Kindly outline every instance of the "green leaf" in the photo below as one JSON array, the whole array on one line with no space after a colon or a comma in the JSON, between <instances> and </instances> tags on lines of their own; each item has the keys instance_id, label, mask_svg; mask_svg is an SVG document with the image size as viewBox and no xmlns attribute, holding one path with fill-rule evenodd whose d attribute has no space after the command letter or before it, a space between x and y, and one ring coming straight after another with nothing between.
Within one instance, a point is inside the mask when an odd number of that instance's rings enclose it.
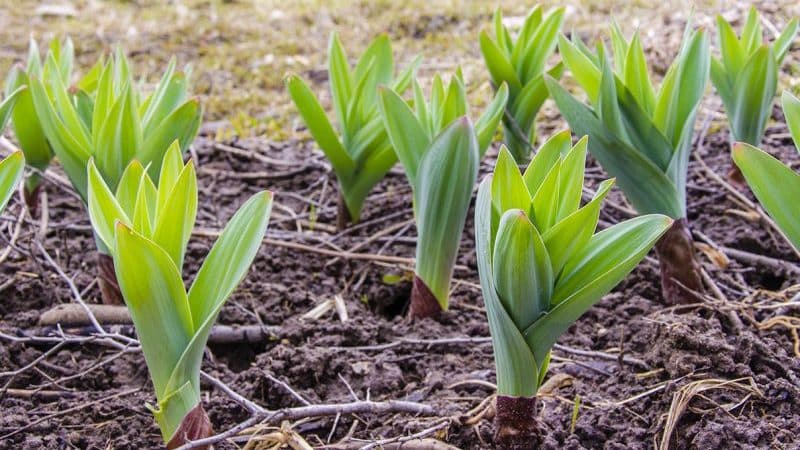
<instances>
[{"instance_id":1,"label":"green leaf","mask_svg":"<svg viewBox=\"0 0 800 450\"><path fill-rule=\"evenodd\" d=\"M564 158L561 164L559 172L558 206L555 221L556 223L576 211L580 205L582 194L587 147L588 136L584 136L578 142L567 154Z\"/></svg>"},{"instance_id":2,"label":"green leaf","mask_svg":"<svg viewBox=\"0 0 800 450\"><path fill-rule=\"evenodd\" d=\"M195 223L197 208L197 181L193 161L190 162L183 168L174 184L159 187L159 198L158 211L153 230L153 240L168 253L177 267L182 267L185 251ZM168 195L162 203L160 198L163 192L168 190Z\"/></svg>"},{"instance_id":3,"label":"green leaf","mask_svg":"<svg viewBox=\"0 0 800 450\"><path fill-rule=\"evenodd\" d=\"M800 223L797 212L797 200L800 196L800 176L778 160L766 153L745 143L736 143L733 149L733 160L741 170L748 184L759 201L775 221L794 247L800 250Z\"/></svg>"},{"instance_id":4,"label":"green leaf","mask_svg":"<svg viewBox=\"0 0 800 450\"><path fill-rule=\"evenodd\" d=\"M775 40L773 43L773 47L777 65L780 64L783 60L791 45L795 37L798 30L798 18L793 18L786 26L779 36Z\"/></svg>"},{"instance_id":5,"label":"green leaf","mask_svg":"<svg viewBox=\"0 0 800 450\"><path fill-rule=\"evenodd\" d=\"M513 209L519 209L525 211L529 211L531 204L531 195L528 189L517 165L513 157L506 147L502 146L499 152L498 157L494 171L492 186L492 197L495 210L501 215L506 211Z\"/></svg>"},{"instance_id":6,"label":"green leaf","mask_svg":"<svg viewBox=\"0 0 800 450\"><path fill-rule=\"evenodd\" d=\"M716 17L721 57L721 60L727 73L728 81L732 85L735 81L735 77L741 70L745 63L747 55L743 47L729 23L720 15Z\"/></svg>"},{"instance_id":7,"label":"green leaf","mask_svg":"<svg viewBox=\"0 0 800 450\"><path fill-rule=\"evenodd\" d=\"M475 210L475 228L476 250L480 280L492 339L496 368L497 394L529 397L535 395L538 385L536 375L539 371L537 363L524 338L517 328L514 322L505 310L497 294L492 267L492 222L493 210L491 194L492 176L487 176L479 186Z\"/></svg>"},{"instance_id":8,"label":"green leaf","mask_svg":"<svg viewBox=\"0 0 800 450\"><path fill-rule=\"evenodd\" d=\"M141 163L137 160L132 160L123 173L114 196L122 209L128 217L133 217L138 193L142 179L146 175L145 170Z\"/></svg>"},{"instance_id":9,"label":"green leaf","mask_svg":"<svg viewBox=\"0 0 800 450\"><path fill-rule=\"evenodd\" d=\"M89 212L93 230L106 246L114 253L115 245L115 227L117 222L121 222L127 226L131 226L132 222L126 212L118 202L104 180L93 159L89 161L87 168L88 190L87 198L88 196L87 208Z\"/></svg>"},{"instance_id":10,"label":"green leaf","mask_svg":"<svg viewBox=\"0 0 800 450\"><path fill-rule=\"evenodd\" d=\"M101 126L101 130L98 136L96 159L98 167L104 178L112 190L116 190L117 185L128 163L134 158L142 140L142 133L133 96L132 87L128 86L123 94L112 107L109 115Z\"/></svg>"},{"instance_id":11,"label":"green leaf","mask_svg":"<svg viewBox=\"0 0 800 450\"><path fill-rule=\"evenodd\" d=\"M422 125L406 102L393 90L386 88L381 88L379 97L383 120L386 131L397 156L404 168L407 177L412 187L416 185L417 171L424 153L431 141Z\"/></svg>"},{"instance_id":12,"label":"green leaf","mask_svg":"<svg viewBox=\"0 0 800 450\"><path fill-rule=\"evenodd\" d=\"M624 77L626 86L631 92L642 109L648 116L652 115L655 104L655 93L651 82L648 75L648 71L645 57L638 33L633 37L625 57L625 68Z\"/></svg>"},{"instance_id":13,"label":"green leaf","mask_svg":"<svg viewBox=\"0 0 800 450\"><path fill-rule=\"evenodd\" d=\"M566 261L579 249L583 248L594 233L599 217L600 210L603 200L607 195L614 183L612 178L601 183L593 199L584 206L563 219L545 232L542 238L549 254L554 274L558 277Z\"/></svg>"},{"instance_id":14,"label":"green leaf","mask_svg":"<svg viewBox=\"0 0 800 450\"><path fill-rule=\"evenodd\" d=\"M194 334L194 327L187 297L179 271L167 253L154 243L137 233L127 226L118 222L116 226L116 251L113 256L116 273L120 288L129 310L139 339L157 396L160 401L165 392L173 369L180 359Z\"/></svg>"},{"instance_id":15,"label":"green leaf","mask_svg":"<svg viewBox=\"0 0 800 450\"><path fill-rule=\"evenodd\" d=\"M2 212L13 194L16 186L22 178L24 172L25 162L22 152L17 151L0 161L0 212Z\"/></svg>"},{"instance_id":16,"label":"green leaf","mask_svg":"<svg viewBox=\"0 0 800 450\"><path fill-rule=\"evenodd\" d=\"M662 215L647 215L632 219L613 226L593 236L588 243L568 260L556 285L551 302L555 306L546 314L523 332L526 340L537 360L543 360L559 337L588 309L615 286L640 262L662 234L671 226L672 220Z\"/></svg>"},{"instance_id":17,"label":"green leaf","mask_svg":"<svg viewBox=\"0 0 800 450\"><path fill-rule=\"evenodd\" d=\"M315 96L301 79L295 76L290 76L287 80L287 85L291 97L298 109L311 134L317 142L322 150L330 161L338 177L345 179L351 177L355 168L355 164L342 145Z\"/></svg>"},{"instance_id":18,"label":"green leaf","mask_svg":"<svg viewBox=\"0 0 800 450\"><path fill-rule=\"evenodd\" d=\"M348 103L349 104L352 94L354 81L350 69L344 49L336 33L331 34L328 51L329 57L329 69L330 87L332 99L338 119L341 125L345 120Z\"/></svg>"},{"instance_id":19,"label":"green leaf","mask_svg":"<svg viewBox=\"0 0 800 450\"><path fill-rule=\"evenodd\" d=\"M550 92L561 112L577 135L589 135L588 149L611 176L616 177L619 184L634 207L641 213L660 213L677 218L684 216L680 193L672 182L661 169L640 153L611 134L599 121L592 110L574 98L552 78L547 78L546 82Z\"/></svg>"},{"instance_id":20,"label":"green leaf","mask_svg":"<svg viewBox=\"0 0 800 450\"><path fill-rule=\"evenodd\" d=\"M523 210L511 209L503 213L499 223L495 241L492 262L496 291L505 310L514 322L517 329L524 329L531 325L542 314L548 310L553 287L553 273L549 256L542 238Z\"/></svg>"},{"instance_id":21,"label":"green leaf","mask_svg":"<svg viewBox=\"0 0 800 450\"><path fill-rule=\"evenodd\" d=\"M9 113L17 142L24 153L27 164L40 170L44 170L49 165L53 155L36 111L30 88L26 89L23 87L31 84L27 74L18 68L13 68L7 80L6 87L6 97L0 110L6 109L0 113L0 134L5 128Z\"/></svg>"},{"instance_id":22,"label":"green leaf","mask_svg":"<svg viewBox=\"0 0 800 450\"><path fill-rule=\"evenodd\" d=\"M137 158L144 164L149 166L148 171L153 179L157 179L164 152L175 142L179 143L181 152L185 152L194 140L199 130L202 117L202 109L197 99L191 99L173 111L158 124L144 140L136 154Z\"/></svg>"},{"instance_id":23,"label":"green leaf","mask_svg":"<svg viewBox=\"0 0 800 450\"><path fill-rule=\"evenodd\" d=\"M782 105L787 125L789 129L796 147L800 152L800 101L789 92L785 90L782 95Z\"/></svg>"},{"instance_id":24,"label":"green leaf","mask_svg":"<svg viewBox=\"0 0 800 450\"><path fill-rule=\"evenodd\" d=\"M503 82L507 83L511 98L515 98L522 88L522 84L517 74L508 57L489 36L484 30L480 35L480 47L486 65L491 77L494 86L500 86Z\"/></svg>"},{"instance_id":25,"label":"green leaf","mask_svg":"<svg viewBox=\"0 0 800 450\"><path fill-rule=\"evenodd\" d=\"M493 138L504 112L508 98L508 88L507 83L503 82L497 91L493 100L487 107L483 114L479 117L475 124L476 134L477 132L480 154L480 158L485 154Z\"/></svg>"},{"instance_id":26,"label":"green leaf","mask_svg":"<svg viewBox=\"0 0 800 450\"><path fill-rule=\"evenodd\" d=\"M749 59L738 76L734 88L736 95L732 111L729 111L732 131L735 140L746 142L752 145L758 145L761 140L771 113L773 99L777 88L777 68L772 50L766 46L761 46Z\"/></svg>"},{"instance_id":27,"label":"green leaf","mask_svg":"<svg viewBox=\"0 0 800 450\"><path fill-rule=\"evenodd\" d=\"M560 35L558 45L559 50L565 65L570 71L577 82L586 92L592 104L596 104L599 97L601 81L601 69L573 43L568 40L562 35Z\"/></svg>"},{"instance_id":28,"label":"green leaf","mask_svg":"<svg viewBox=\"0 0 800 450\"><path fill-rule=\"evenodd\" d=\"M59 118L43 84L38 79L32 78L29 87L35 107L36 112L46 136L66 173L73 185L84 200L86 200L87 183L86 178L86 166L91 155L88 145L83 145L75 139L70 130Z\"/></svg>"},{"instance_id":29,"label":"green leaf","mask_svg":"<svg viewBox=\"0 0 800 450\"><path fill-rule=\"evenodd\" d=\"M272 206L273 194L268 191L263 191L252 196L237 212L228 223L205 259L189 291L189 300L191 307L193 320L197 327L214 317L223 303L245 276L260 246L266 231Z\"/></svg>"},{"instance_id":30,"label":"green leaf","mask_svg":"<svg viewBox=\"0 0 800 450\"><path fill-rule=\"evenodd\" d=\"M7 123L12 114L12 112L20 94L26 91L27 87L21 86L15 89L0 102L0 135L4 132Z\"/></svg>"},{"instance_id":31,"label":"green leaf","mask_svg":"<svg viewBox=\"0 0 800 450\"><path fill-rule=\"evenodd\" d=\"M414 200L418 233L416 260L416 273L426 284L438 301L443 310L447 310L450 282L471 196L473 186L477 177L479 150L473 126L467 118L462 118L455 121L433 140L420 162Z\"/></svg>"},{"instance_id":32,"label":"green leaf","mask_svg":"<svg viewBox=\"0 0 800 450\"><path fill-rule=\"evenodd\" d=\"M563 130L551 136L539 149L529 165L526 169L523 176L525 184L532 196L536 194L540 188L546 177L559 160L560 156L567 153L571 147L571 136L569 130Z\"/></svg>"}]
</instances>

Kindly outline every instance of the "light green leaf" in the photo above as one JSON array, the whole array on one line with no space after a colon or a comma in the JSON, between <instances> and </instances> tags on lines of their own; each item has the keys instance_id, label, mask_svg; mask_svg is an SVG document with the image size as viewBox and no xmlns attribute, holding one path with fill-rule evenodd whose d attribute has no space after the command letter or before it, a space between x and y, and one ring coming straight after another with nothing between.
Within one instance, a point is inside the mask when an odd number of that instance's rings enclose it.
<instances>
[{"instance_id":1,"label":"light green leaf","mask_svg":"<svg viewBox=\"0 0 800 450\"><path fill-rule=\"evenodd\" d=\"M22 152L17 151L0 161L0 212L2 212L10 199L14 192L15 188L23 176L25 164L25 160Z\"/></svg>"},{"instance_id":2,"label":"light green leaf","mask_svg":"<svg viewBox=\"0 0 800 450\"><path fill-rule=\"evenodd\" d=\"M535 358L542 361L560 336L588 309L622 280L644 257L657 240L672 225L672 220L662 215L647 215L632 219L613 226L593 236L587 245L574 254L566 263L562 275L556 284L551 303L556 306L522 333L533 352Z\"/></svg>"},{"instance_id":3,"label":"light green leaf","mask_svg":"<svg viewBox=\"0 0 800 450\"><path fill-rule=\"evenodd\" d=\"M788 91L784 91L782 95L782 105L787 125L789 129L796 147L800 152L800 101Z\"/></svg>"},{"instance_id":4,"label":"light green leaf","mask_svg":"<svg viewBox=\"0 0 800 450\"><path fill-rule=\"evenodd\" d=\"M88 190L88 201L87 206L92 224L93 230L100 238L106 246L114 252L115 244L115 232L116 222L121 222L127 226L131 226L132 222L107 185L92 159L90 160L87 168Z\"/></svg>"},{"instance_id":5,"label":"light green leaf","mask_svg":"<svg viewBox=\"0 0 800 450\"><path fill-rule=\"evenodd\" d=\"M471 196L473 186L477 177L479 155L477 140L473 127L468 118L462 118L455 121L433 140L420 162L417 177L417 188L414 193L418 237L416 259L416 274L422 279L438 301L443 310L447 310L450 282Z\"/></svg>"},{"instance_id":6,"label":"light green leaf","mask_svg":"<svg viewBox=\"0 0 800 450\"><path fill-rule=\"evenodd\" d=\"M800 176L778 160L766 153L745 143L738 143L734 145L733 154L734 161L741 170L746 180L756 197L796 249L800 250L800 223L797 212L797 200L800 196Z\"/></svg>"},{"instance_id":7,"label":"light green leaf","mask_svg":"<svg viewBox=\"0 0 800 450\"><path fill-rule=\"evenodd\" d=\"M481 285L493 344L497 378L497 394L529 397L535 395L538 386L536 375L539 371L537 363L524 338L504 308L497 294L492 267L492 222L493 210L491 194L492 176L487 176L479 186L475 210L475 222L476 252Z\"/></svg>"},{"instance_id":8,"label":"light green leaf","mask_svg":"<svg viewBox=\"0 0 800 450\"><path fill-rule=\"evenodd\" d=\"M520 170L511 154L505 146L502 146L499 152L494 172L492 184L492 198L495 209L500 216L506 211L513 209L519 209L525 211L529 211L531 204L531 195L520 172Z\"/></svg>"},{"instance_id":9,"label":"light green leaf","mask_svg":"<svg viewBox=\"0 0 800 450\"><path fill-rule=\"evenodd\" d=\"M503 213L499 223L495 241L492 262L496 291L505 310L514 322L517 329L525 329L549 309L553 285L553 272L549 255L540 235L523 210L511 209Z\"/></svg>"},{"instance_id":10,"label":"light green leaf","mask_svg":"<svg viewBox=\"0 0 800 450\"><path fill-rule=\"evenodd\" d=\"M188 301L180 274L169 255L154 243L118 222L116 226L116 251L113 256L118 281L136 330L154 386L157 397L161 397L165 392L173 369L180 359L194 334L194 328Z\"/></svg>"},{"instance_id":11,"label":"light green leaf","mask_svg":"<svg viewBox=\"0 0 800 450\"><path fill-rule=\"evenodd\" d=\"M301 79L296 76L290 76L287 80L287 86L291 96L310 132L333 166L336 173L340 178L349 178L355 169L355 164L342 145L315 96Z\"/></svg>"}]
</instances>

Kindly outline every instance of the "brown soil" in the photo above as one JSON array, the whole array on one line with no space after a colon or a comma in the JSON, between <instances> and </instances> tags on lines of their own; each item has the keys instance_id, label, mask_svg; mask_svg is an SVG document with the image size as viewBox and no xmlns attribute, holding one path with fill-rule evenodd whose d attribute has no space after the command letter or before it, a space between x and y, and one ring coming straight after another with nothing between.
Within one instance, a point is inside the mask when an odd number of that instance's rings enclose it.
<instances>
[{"instance_id":1,"label":"brown soil","mask_svg":"<svg viewBox=\"0 0 800 450\"><path fill-rule=\"evenodd\" d=\"M763 306L785 301L791 294L775 292L800 283L800 278L732 261L722 270L700 254L700 260L732 303L710 302L676 311L662 307L658 267L648 259L562 337L559 344L578 349L619 353L639 363L625 363L556 349L548 377L560 374L567 379L540 401L540 422L545 435L543 449L648 448L660 441L672 400L688 384L697 380L750 378L759 391L749 394L728 386L692 397L672 434L671 448L797 448L800 444L800 361L793 353L793 336L787 327L758 325L787 311ZM412 433L435 424L442 417L462 417L493 392L484 382L494 383L492 351L489 342L430 345L397 342L402 340L489 336L477 280L471 210L458 262L471 270L457 272L450 312L411 323L403 319L412 283L385 284L385 274L408 276L404 268L340 259L264 244L251 272L221 312L219 323L281 325L279 337L266 344L212 345L202 367L242 395L272 409L299 405L296 399L267 375L283 380L314 404L366 399L406 399L434 405L438 417L375 416L341 417L333 431L333 417L296 423L294 429L314 446L343 439L357 419L352 437L368 441ZM89 343L57 347L16 343L0 337L0 384L9 391L0 391L0 449L39 448L134 449L162 447L159 433L145 404L154 400L141 354L123 354ZM324 158L307 143L275 144L256 139L226 144L279 161L270 163L227 151L203 137L196 144L201 191L198 227L219 229L249 195L266 187L275 191L277 202L267 236L325 249L349 249L386 228L411 218L410 192L401 173L392 172L367 201L361 226L335 232L337 192ZM0 331L17 336L34 326L41 312L72 299L66 283L54 272L33 243L39 224L27 220L8 260L2 264L3 280L14 276L16 281L1 290ZM729 212L740 207L692 161L688 215L692 227L720 245L790 261L795 257L788 246L762 225ZM82 205L76 197L52 182L46 182L50 220L44 246L93 302L101 295L94 282L94 243ZM491 448L492 422L490 413L472 427L456 422L434 436L462 449ZM226 395L205 384L204 404L215 430L224 430L247 418L247 413ZM413 255L414 225L381 236L357 251L409 257ZM720 175L730 170L725 131L708 135L699 154ZM345 298L351 320L341 323L334 313L316 321L299 317L319 302L340 293ZM787 161L799 161L782 125L770 128L765 147ZM190 280L212 241L198 236L189 244L185 274ZM0 226L10 229L21 206L15 198ZM626 216L613 206L603 209L602 221L617 222ZM604 177L592 160L586 174L593 185ZM483 162L482 175L494 165L495 150ZM728 313L732 306L743 324L739 330ZM579 395L581 406L573 423L574 401ZM620 192L613 192L609 200L622 205ZM48 391L31 396L24 393L38 389ZM217 448L236 448L226 442Z\"/></svg>"}]
</instances>

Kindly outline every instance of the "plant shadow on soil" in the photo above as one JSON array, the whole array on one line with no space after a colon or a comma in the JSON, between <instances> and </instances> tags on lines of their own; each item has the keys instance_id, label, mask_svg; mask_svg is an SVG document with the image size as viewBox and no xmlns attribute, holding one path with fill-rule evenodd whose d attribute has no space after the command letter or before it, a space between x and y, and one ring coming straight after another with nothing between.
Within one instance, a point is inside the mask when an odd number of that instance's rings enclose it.
<instances>
[{"instance_id":1,"label":"plant shadow on soil","mask_svg":"<svg viewBox=\"0 0 800 450\"><path fill-rule=\"evenodd\" d=\"M267 376L278 377L313 403L343 402L358 399L406 399L434 405L438 417L342 417L331 434L334 418L307 420L294 427L314 446L343 438L357 419L352 437L369 441L418 431L445 417L460 417L493 392L484 382L495 382L491 344L403 345L375 349L353 348L391 343L403 338L422 339L489 336L477 280L471 209L458 262L470 270L457 272L451 310L438 319L409 324L401 316L410 283L385 284L382 276L403 270L363 261L346 261L272 245L263 245L251 271L220 314L219 323L280 325L280 332L265 344L211 345L202 367L244 396L272 409L299 405L296 399ZM744 328L736 332L719 306L709 303L677 315L661 306L656 263L645 261L613 291L579 320L558 343L583 350L621 349L625 356L641 360L640 367L557 351L549 375L566 374L568 380L543 399L544 448L649 448L660 439L674 395L693 380L752 378L760 393L748 395L729 387L707 392L693 400L679 420L671 441L673 448L797 448L800 428L800 364L792 352L793 340L787 327L758 328L758 323L776 315L775 310L749 307L741 311ZM28 426L0 443L0 449L37 448L158 448L161 437L144 403L154 401L141 354L118 354L93 344L62 347L34 366L0 380L7 389L59 391L56 399L0 392L0 436ZM275 191L277 202L267 237L298 241L313 247L349 249L392 224L411 219L409 187L396 169L375 189L362 217L367 225L342 233L325 231L335 220L335 186L322 157L309 143L274 144L254 139L227 143L282 162L276 167L225 150L202 136L196 143L201 191L198 227L219 229L249 195L266 187ZM25 223L9 260L3 265L4 277L16 276L14 283L4 289L0 306L0 329L11 335L35 326L39 313L71 298L67 286L46 263L31 242L39 226L31 221ZM688 194L691 225L720 245L793 261L791 249L759 225L728 212L738 206L692 162ZM60 186L48 182L50 224L44 246L81 288L91 285L94 273L94 243L80 202ZM731 299L740 299L742 289L780 289L799 283L800 278L731 262L727 270L718 269L702 256L703 263ZM463 449L491 448L491 420L481 420L474 427L454 423L436 437ZM224 430L247 418L246 412L225 395L204 385L204 401L215 429ZM413 255L414 225L373 240L359 252L404 256ZM12 372L34 362L47 348L0 340L0 368ZM717 173L726 173L730 166L725 131L708 135L700 155ZM351 319L343 324L332 313L316 321L299 318L316 304L337 294L344 296ZM785 160L798 161L783 126L770 127L765 146ZM212 240L195 236L189 246L184 274L190 281ZM590 159L586 178L595 186L605 175ZM624 213L605 207L601 218L609 223L624 220ZM496 148L482 164L481 177L493 167ZM573 424L573 399L579 395L582 405ZM41 419L76 406L83 406L69 413ZM7 214L18 214L21 206L14 202ZM609 199L619 204L624 198L616 191ZM655 387L653 393L620 403ZM133 389L132 393L113 398L107 397ZM85 296L99 297L94 287ZM236 448L227 442L217 448ZM251 175L266 171L268 177Z\"/></svg>"}]
</instances>

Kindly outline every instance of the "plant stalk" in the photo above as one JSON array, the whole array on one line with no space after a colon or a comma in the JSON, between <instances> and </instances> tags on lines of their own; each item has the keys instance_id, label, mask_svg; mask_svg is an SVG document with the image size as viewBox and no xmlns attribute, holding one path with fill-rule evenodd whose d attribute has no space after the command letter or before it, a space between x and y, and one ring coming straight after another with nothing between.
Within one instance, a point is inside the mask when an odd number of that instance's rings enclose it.
<instances>
[{"instance_id":1,"label":"plant stalk","mask_svg":"<svg viewBox=\"0 0 800 450\"><path fill-rule=\"evenodd\" d=\"M496 399L494 424L495 428L494 441L497 449L506 450L530 450L538 448L541 443L540 425L537 419L538 413L538 403L536 397L518 397L502 395L498 395Z\"/></svg>"},{"instance_id":2,"label":"plant stalk","mask_svg":"<svg viewBox=\"0 0 800 450\"><path fill-rule=\"evenodd\" d=\"M201 404L199 403L186 414L174 435L167 444L166 449L171 450L180 447L190 442L209 437L213 435L213 429L208 416ZM207 450L211 448L210 444L209 446L195 447L200 450Z\"/></svg>"},{"instance_id":3,"label":"plant stalk","mask_svg":"<svg viewBox=\"0 0 800 450\"><path fill-rule=\"evenodd\" d=\"M113 259L110 255L100 252L97 253L98 273L98 284L101 291L102 303L108 305L124 305L123 299L116 276Z\"/></svg>"},{"instance_id":4,"label":"plant stalk","mask_svg":"<svg viewBox=\"0 0 800 450\"><path fill-rule=\"evenodd\" d=\"M412 287L408 316L411 320L426 318L432 318L438 316L442 311L441 306L425 282L415 274Z\"/></svg>"},{"instance_id":5,"label":"plant stalk","mask_svg":"<svg viewBox=\"0 0 800 450\"><path fill-rule=\"evenodd\" d=\"M655 246L660 265L662 293L665 301L668 305L677 305L690 303L697 300L694 293L704 292L699 264L696 259L692 237L686 218L675 220L670 228L659 240Z\"/></svg>"},{"instance_id":6,"label":"plant stalk","mask_svg":"<svg viewBox=\"0 0 800 450\"><path fill-rule=\"evenodd\" d=\"M23 190L23 195L26 206L27 207L31 217L35 219L39 218L39 211L41 195L41 178L36 174L32 174L25 182Z\"/></svg>"},{"instance_id":7,"label":"plant stalk","mask_svg":"<svg viewBox=\"0 0 800 450\"><path fill-rule=\"evenodd\" d=\"M337 229L341 231L347 228L349 224L353 222L353 220L349 210L345 198L340 190L338 197L337 210Z\"/></svg>"}]
</instances>

